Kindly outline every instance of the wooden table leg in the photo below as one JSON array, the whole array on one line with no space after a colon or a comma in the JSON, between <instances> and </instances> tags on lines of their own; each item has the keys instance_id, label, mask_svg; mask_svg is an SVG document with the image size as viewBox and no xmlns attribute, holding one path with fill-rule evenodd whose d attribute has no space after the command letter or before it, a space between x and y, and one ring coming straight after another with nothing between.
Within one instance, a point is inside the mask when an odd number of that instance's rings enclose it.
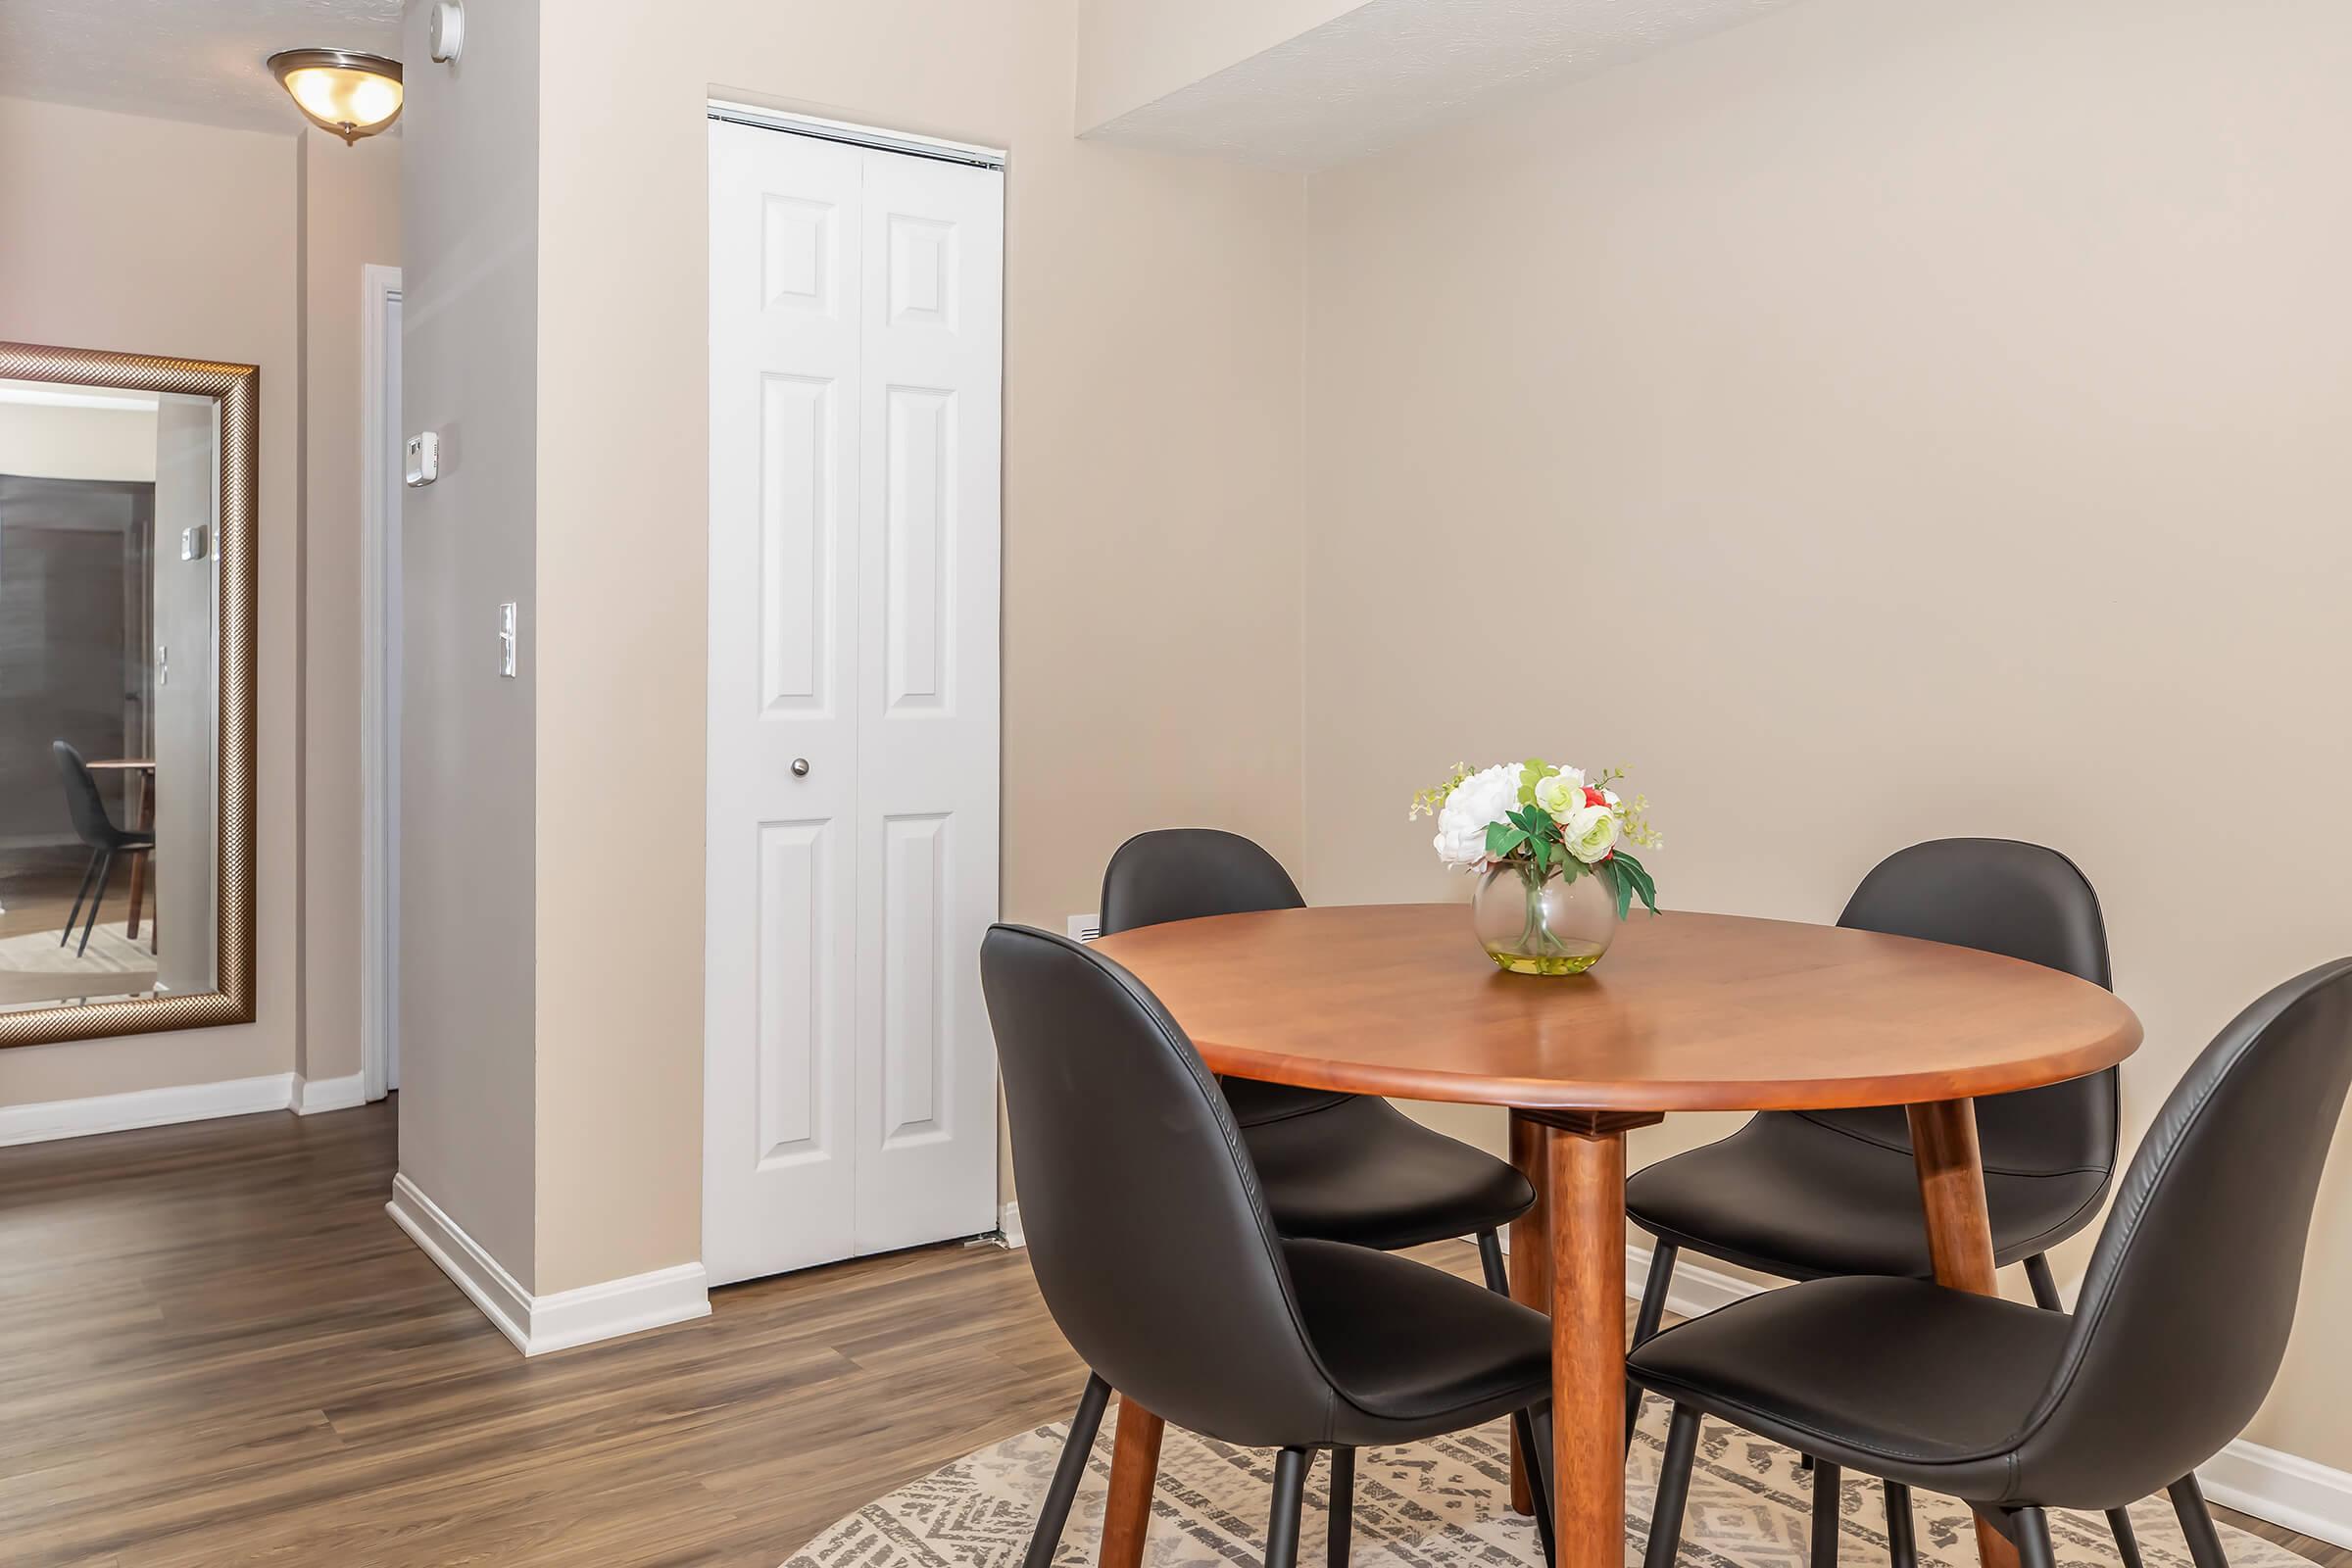
<instances>
[{"instance_id":1,"label":"wooden table leg","mask_svg":"<svg viewBox=\"0 0 2352 1568\"><path fill-rule=\"evenodd\" d=\"M1509 1151L1512 1163L1528 1180L1538 1196L1535 1206L1510 1224L1509 1281L1512 1299L1541 1311L1549 1310L1550 1283L1547 1192L1549 1177L1544 1126L1514 1111L1510 1119ZM1509 1436L1511 1507L1522 1516L1533 1514L1533 1496L1515 1424Z\"/></svg>"},{"instance_id":2,"label":"wooden table leg","mask_svg":"<svg viewBox=\"0 0 2352 1568\"><path fill-rule=\"evenodd\" d=\"M1552 1469L1556 1556L1560 1568L1622 1568L1625 1550L1624 1474L1626 1292L1624 1212L1626 1160L1625 1131L1663 1119L1657 1114L1573 1111L1531 1112L1545 1124L1546 1205L1552 1322Z\"/></svg>"},{"instance_id":3,"label":"wooden table leg","mask_svg":"<svg viewBox=\"0 0 2352 1568\"><path fill-rule=\"evenodd\" d=\"M129 911L126 932L127 939L134 941L139 933L142 901L145 889L145 874L151 852L139 852L132 855L128 895ZM129 785L140 797L140 809L133 815L141 830L152 833L153 824L153 790L139 771L133 769Z\"/></svg>"},{"instance_id":4,"label":"wooden table leg","mask_svg":"<svg viewBox=\"0 0 2352 1568\"><path fill-rule=\"evenodd\" d=\"M1946 1287L1986 1295L1997 1295L1996 1273L1973 1101L1966 1099L1911 1104L1907 1112L1936 1280ZM2017 1547L1981 1515L1975 1521L1981 1568L2019 1568Z\"/></svg>"},{"instance_id":5,"label":"wooden table leg","mask_svg":"<svg viewBox=\"0 0 2352 1568\"><path fill-rule=\"evenodd\" d=\"M1121 1394L1115 1432L1113 1456L1099 1557L1100 1568L1140 1568L1164 1427L1164 1420Z\"/></svg>"}]
</instances>

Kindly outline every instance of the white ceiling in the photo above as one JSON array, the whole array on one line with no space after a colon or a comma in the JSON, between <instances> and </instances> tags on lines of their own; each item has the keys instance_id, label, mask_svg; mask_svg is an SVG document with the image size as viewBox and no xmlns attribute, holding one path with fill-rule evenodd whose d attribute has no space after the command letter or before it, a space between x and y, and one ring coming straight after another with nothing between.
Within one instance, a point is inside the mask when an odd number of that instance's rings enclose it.
<instances>
[{"instance_id":1,"label":"white ceiling","mask_svg":"<svg viewBox=\"0 0 2352 1568\"><path fill-rule=\"evenodd\" d=\"M263 64L270 53L313 45L397 55L400 0L0 0L0 94L224 126L292 134L305 122Z\"/></svg>"},{"instance_id":2,"label":"white ceiling","mask_svg":"<svg viewBox=\"0 0 2352 1568\"><path fill-rule=\"evenodd\" d=\"M1795 0L1369 0L1331 21L1094 128L1089 137L1162 150L1212 154L1278 169L1310 172L1384 150L1476 112L1503 95L1580 79L1683 42L1731 28Z\"/></svg>"}]
</instances>

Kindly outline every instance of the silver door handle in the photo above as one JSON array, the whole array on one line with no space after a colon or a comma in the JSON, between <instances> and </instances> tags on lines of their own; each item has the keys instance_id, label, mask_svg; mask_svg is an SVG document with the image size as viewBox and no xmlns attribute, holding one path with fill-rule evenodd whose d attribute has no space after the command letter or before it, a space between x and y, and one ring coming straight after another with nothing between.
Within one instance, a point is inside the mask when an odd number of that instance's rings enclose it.
<instances>
[{"instance_id":1,"label":"silver door handle","mask_svg":"<svg viewBox=\"0 0 2352 1568\"><path fill-rule=\"evenodd\" d=\"M809 773L810 765L807 758L796 758L791 764L791 771L795 776L804 777Z\"/></svg>"}]
</instances>

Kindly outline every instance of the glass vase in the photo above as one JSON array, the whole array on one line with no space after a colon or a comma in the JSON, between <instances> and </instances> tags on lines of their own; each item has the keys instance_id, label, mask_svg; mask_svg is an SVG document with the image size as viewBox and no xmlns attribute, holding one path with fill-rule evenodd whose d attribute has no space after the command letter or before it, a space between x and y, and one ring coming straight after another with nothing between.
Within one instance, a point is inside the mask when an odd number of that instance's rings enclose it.
<instances>
[{"instance_id":1,"label":"glass vase","mask_svg":"<svg viewBox=\"0 0 2352 1568\"><path fill-rule=\"evenodd\" d=\"M1591 967L1605 954L1618 925L1613 890L1603 877L1581 865L1572 881L1557 872L1540 872L1530 861L1510 860L1494 865L1484 874L1472 902L1473 926L1482 946L1498 967L1513 973L1549 976L1578 975Z\"/></svg>"}]
</instances>

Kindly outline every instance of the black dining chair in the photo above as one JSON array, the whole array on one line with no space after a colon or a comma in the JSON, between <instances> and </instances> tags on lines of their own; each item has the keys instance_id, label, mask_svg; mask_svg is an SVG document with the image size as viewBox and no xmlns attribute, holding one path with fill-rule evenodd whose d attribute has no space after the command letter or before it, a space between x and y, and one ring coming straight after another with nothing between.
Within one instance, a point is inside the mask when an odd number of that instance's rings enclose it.
<instances>
[{"instance_id":1,"label":"black dining chair","mask_svg":"<svg viewBox=\"0 0 2352 1568\"><path fill-rule=\"evenodd\" d=\"M1508 1163L1419 1124L1382 1099L1230 1078L1220 1085L1254 1166L1278 1233L1393 1250L1463 1235L1476 1239L1490 1287L1507 1292L1496 1231L1534 1205L1535 1194L1527 1180ZM1126 841L1107 863L1102 894L1101 926L1105 936L1147 925L1221 914L1301 907L1305 901L1280 861L1250 839L1229 832L1196 828L1151 831Z\"/></svg>"},{"instance_id":2,"label":"black dining chair","mask_svg":"<svg viewBox=\"0 0 2352 1568\"><path fill-rule=\"evenodd\" d=\"M1627 1180L1630 1221L1656 1238L1634 1334L1637 1347L1658 1331L1678 1254L1687 1250L1788 1280L1860 1274L1934 1277L1905 1111L1896 1107L1760 1113L1730 1137L1647 1166ZM2077 865L2054 850L2011 840L1950 839L1918 844L1886 858L1864 878L1838 920L1843 927L1907 936L2005 955L2112 987L2109 952L2097 895ZM2116 1168L2118 1131L2117 1073L2112 1068L2055 1086L1980 1099L1976 1106L1994 1253L1999 1264L2023 1261L2037 1304L2055 1311L2062 1305L2044 1253L2094 1218ZM2128 1514L2120 1507L2108 1519L2127 1568L2141 1568ZM1634 1387L1628 1394L1628 1443L1642 1395ZM1908 1519L1889 1495L1889 1519L1906 1528Z\"/></svg>"},{"instance_id":3,"label":"black dining chair","mask_svg":"<svg viewBox=\"0 0 2352 1568\"><path fill-rule=\"evenodd\" d=\"M1545 1404L1549 1391L1549 1324L1544 1315L1446 1272L1369 1248L1280 1235L1264 1200L1241 1127L1186 1035L1140 981L1102 956L1057 935L1000 923L982 943L981 977L1000 1054L1014 1167L1033 1272L1050 1313L1091 1373L1023 1563L1029 1568L1050 1564L1111 1390L1176 1424L1230 1445L1277 1449L1265 1568L1295 1568L1306 1470L1316 1449L1333 1452L1330 1563L1345 1567L1355 1449L1421 1440Z\"/></svg>"},{"instance_id":4,"label":"black dining chair","mask_svg":"<svg viewBox=\"0 0 2352 1568\"><path fill-rule=\"evenodd\" d=\"M89 908L75 956L85 954L116 856L152 853L155 841L151 833L120 828L113 822L88 764L76 749L62 739L53 742L53 754L63 782L70 818L77 837L93 852L61 938L61 948L70 940L86 896Z\"/></svg>"},{"instance_id":5,"label":"black dining chair","mask_svg":"<svg viewBox=\"0 0 2352 1568\"><path fill-rule=\"evenodd\" d=\"M2284 982L2241 1012L2198 1057L2162 1106L2127 1171L2071 1316L1900 1277L1831 1277L1767 1292L1658 1334L1629 1356L1629 1376L1675 1404L1647 1550L1646 1568L1674 1563L1701 1415L1714 1415L1816 1456L1812 1568L1837 1562L1837 1490L1844 1467L1961 1497L2017 1544L2025 1568L2055 1568L2046 1508L2114 1509L2167 1488L2198 1568L2228 1568L2193 1471L2238 1435L2276 1380L2291 1327L2315 1195L2352 1077L2352 957Z\"/></svg>"}]
</instances>

